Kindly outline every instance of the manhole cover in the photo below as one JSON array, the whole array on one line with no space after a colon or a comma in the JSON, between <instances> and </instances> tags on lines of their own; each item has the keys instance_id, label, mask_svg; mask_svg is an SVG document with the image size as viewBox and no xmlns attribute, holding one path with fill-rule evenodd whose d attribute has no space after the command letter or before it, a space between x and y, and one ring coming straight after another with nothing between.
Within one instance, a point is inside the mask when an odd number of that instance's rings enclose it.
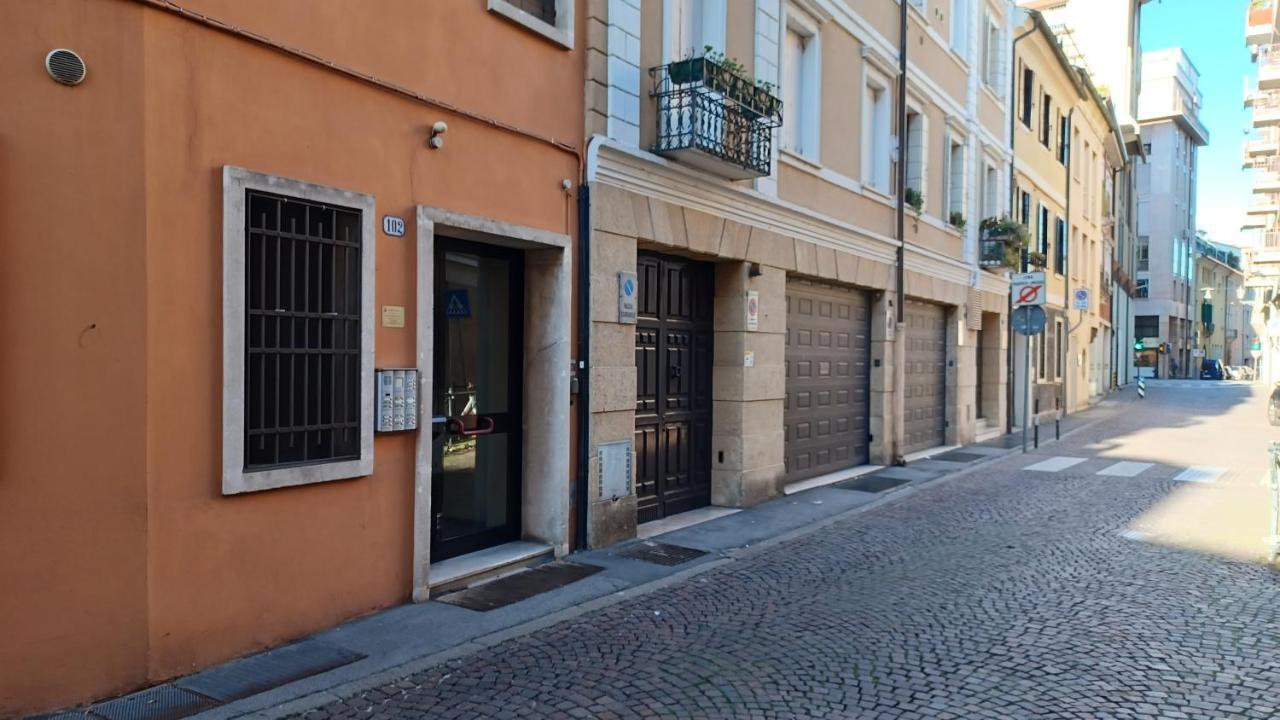
<instances>
[{"instance_id":1,"label":"manhole cover","mask_svg":"<svg viewBox=\"0 0 1280 720\"><path fill-rule=\"evenodd\" d=\"M652 541L643 541L620 550L615 554L619 556L665 566L675 566L692 560L707 554L706 551L674 545Z\"/></svg>"},{"instance_id":2,"label":"manhole cover","mask_svg":"<svg viewBox=\"0 0 1280 720\"><path fill-rule=\"evenodd\" d=\"M968 463L988 457L987 455L956 450L941 454L930 459L952 462Z\"/></svg>"},{"instance_id":3,"label":"manhole cover","mask_svg":"<svg viewBox=\"0 0 1280 720\"><path fill-rule=\"evenodd\" d=\"M482 612L506 606L572 583L601 571L602 567L566 561L557 561L543 564L491 581L437 598L441 602Z\"/></svg>"},{"instance_id":4,"label":"manhole cover","mask_svg":"<svg viewBox=\"0 0 1280 720\"><path fill-rule=\"evenodd\" d=\"M907 477L893 477L877 473L841 483L835 486L843 489L873 493L883 492L911 481Z\"/></svg>"},{"instance_id":5,"label":"manhole cover","mask_svg":"<svg viewBox=\"0 0 1280 720\"><path fill-rule=\"evenodd\" d=\"M173 720L195 714L206 709L219 705L217 701L172 685L161 685L109 701L91 706L89 711L92 715L111 720Z\"/></svg>"},{"instance_id":6,"label":"manhole cover","mask_svg":"<svg viewBox=\"0 0 1280 720\"><path fill-rule=\"evenodd\" d=\"M305 640L225 664L176 681L180 687L224 702L229 702L250 696L363 659L366 655L345 648L314 640Z\"/></svg>"}]
</instances>

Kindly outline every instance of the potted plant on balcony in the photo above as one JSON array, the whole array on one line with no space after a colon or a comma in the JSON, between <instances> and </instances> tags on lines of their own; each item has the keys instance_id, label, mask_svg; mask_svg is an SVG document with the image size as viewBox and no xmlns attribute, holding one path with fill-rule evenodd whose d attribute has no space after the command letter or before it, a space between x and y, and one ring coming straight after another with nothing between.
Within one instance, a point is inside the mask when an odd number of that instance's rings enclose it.
<instances>
[{"instance_id":1,"label":"potted plant on balcony","mask_svg":"<svg viewBox=\"0 0 1280 720\"><path fill-rule=\"evenodd\" d=\"M1027 247L1029 240L1029 232L1023 224L1008 217L985 217L980 223L979 228L981 236L980 247L980 266L988 268L1017 268L1021 261L1021 252Z\"/></svg>"},{"instance_id":2,"label":"potted plant on balcony","mask_svg":"<svg viewBox=\"0 0 1280 720\"><path fill-rule=\"evenodd\" d=\"M952 211L949 216L949 224L958 230L963 231L966 225L966 220L963 214L958 211Z\"/></svg>"},{"instance_id":3,"label":"potted plant on balcony","mask_svg":"<svg viewBox=\"0 0 1280 720\"><path fill-rule=\"evenodd\" d=\"M1041 252L1034 251L1028 253L1028 265L1037 269L1043 270L1047 265L1047 255Z\"/></svg>"},{"instance_id":4,"label":"potted plant on balcony","mask_svg":"<svg viewBox=\"0 0 1280 720\"><path fill-rule=\"evenodd\" d=\"M912 208L918 217L922 212L924 200L922 193L909 186L905 188L904 197L905 203Z\"/></svg>"}]
</instances>

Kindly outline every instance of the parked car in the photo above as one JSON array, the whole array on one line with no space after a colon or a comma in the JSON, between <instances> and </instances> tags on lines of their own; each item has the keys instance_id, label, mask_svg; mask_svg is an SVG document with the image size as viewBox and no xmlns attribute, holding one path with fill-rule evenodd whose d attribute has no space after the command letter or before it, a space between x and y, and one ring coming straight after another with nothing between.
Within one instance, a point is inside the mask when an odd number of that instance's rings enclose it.
<instances>
[{"instance_id":1,"label":"parked car","mask_svg":"<svg viewBox=\"0 0 1280 720\"><path fill-rule=\"evenodd\" d=\"M1269 421L1272 426L1280 426L1280 383L1277 383L1273 388L1268 405L1268 417Z\"/></svg>"},{"instance_id":2,"label":"parked car","mask_svg":"<svg viewBox=\"0 0 1280 720\"><path fill-rule=\"evenodd\" d=\"M1199 377L1203 380L1224 380L1226 376L1221 360L1204 358L1202 362Z\"/></svg>"}]
</instances>

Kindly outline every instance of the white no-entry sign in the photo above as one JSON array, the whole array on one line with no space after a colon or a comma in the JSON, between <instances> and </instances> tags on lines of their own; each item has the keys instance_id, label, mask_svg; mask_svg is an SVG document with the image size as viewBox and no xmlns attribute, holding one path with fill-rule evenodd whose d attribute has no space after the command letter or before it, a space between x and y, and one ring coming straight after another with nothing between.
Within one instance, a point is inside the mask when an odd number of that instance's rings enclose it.
<instances>
[{"instance_id":1,"label":"white no-entry sign","mask_svg":"<svg viewBox=\"0 0 1280 720\"><path fill-rule=\"evenodd\" d=\"M1045 302L1045 275L1043 271L1027 273L1016 273L1011 275L1011 294L1014 308L1029 306L1043 306Z\"/></svg>"}]
</instances>

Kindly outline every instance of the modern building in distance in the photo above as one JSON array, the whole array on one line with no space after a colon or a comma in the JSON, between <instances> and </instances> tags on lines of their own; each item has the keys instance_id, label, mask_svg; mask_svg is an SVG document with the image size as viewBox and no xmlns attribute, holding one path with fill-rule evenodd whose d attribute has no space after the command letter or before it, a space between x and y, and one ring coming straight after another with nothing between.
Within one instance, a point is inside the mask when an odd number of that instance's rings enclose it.
<instances>
[{"instance_id":1,"label":"modern building in distance","mask_svg":"<svg viewBox=\"0 0 1280 720\"><path fill-rule=\"evenodd\" d=\"M1245 165L1253 170L1253 196L1243 226L1256 230L1256 243L1245 251L1245 301L1251 308L1251 326L1257 336L1247 351L1257 364L1259 379L1269 383L1280 381L1280 6L1277 0L1251 0L1246 16L1245 41L1250 48L1256 65L1256 85L1246 84L1244 105L1252 109L1253 136L1245 144Z\"/></svg>"},{"instance_id":2,"label":"modern building in distance","mask_svg":"<svg viewBox=\"0 0 1280 720\"><path fill-rule=\"evenodd\" d=\"M1146 345L1140 356L1140 365L1159 377L1183 376L1191 369L1192 349L1198 347L1195 309L1196 207L1197 150L1209 142L1209 135L1199 118L1200 100L1198 71L1180 47L1143 53L1143 82L1138 111L1146 159L1138 172L1138 299L1135 305L1135 336Z\"/></svg>"}]
</instances>

